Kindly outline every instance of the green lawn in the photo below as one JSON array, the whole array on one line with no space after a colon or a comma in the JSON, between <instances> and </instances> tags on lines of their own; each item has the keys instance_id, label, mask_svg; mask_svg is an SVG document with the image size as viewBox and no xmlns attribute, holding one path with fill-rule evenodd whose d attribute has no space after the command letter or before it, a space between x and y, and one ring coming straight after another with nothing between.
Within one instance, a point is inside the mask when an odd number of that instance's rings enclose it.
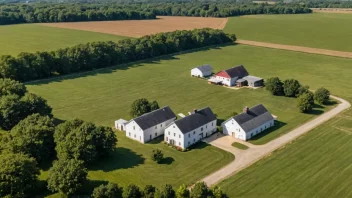
<instances>
[{"instance_id":1,"label":"green lawn","mask_svg":"<svg viewBox=\"0 0 352 198\"><path fill-rule=\"evenodd\" d=\"M73 30L50 27L42 26L38 24L22 24L20 25L8 25L0 26L0 55L17 55L21 52L29 52L42 51L53 50L67 47L83 43L95 41L117 41L127 37L91 32L85 31Z\"/></svg>"},{"instance_id":2,"label":"green lawn","mask_svg":"<svg viewBox=\"0 0 352 198\"><path fill-rule=\"evenodd\" d=\"M159 187L163 184L168 183L176 187L182 184L192 184L230 162L234 160L234 156L230 153L224 151L204 143L199 143L192 150L185 152L181 152L164 144L159 141L155 141L144 145L136 142L125 137L123 133L118 131L117 134L119 140L117 149L112 157L100 161L93 166L88 167L90 171L88 176L90 181L82 192L89 192L92 188L108 181L117 183L122 186L132 183L139 185L143 188L146 184L152 184ZM153 150L158 148L162 150L165 158L162 164L158 164L150 159ZM47 172L43 172L40 179L44 180L47 176ZM54 193L54 198L58 195Z\"/></svg>"},{"instance_id":3,"label":"green lawn","mask_svg":"<svg viewBox=\"0 0 352 198\"><path fill-rule=\"evenodd\" d=\"M232 146L239 149L243 150L247 150L249 147L245 145L238 142L234 142L233 144L232 142Z\"/></svg>"},{"instance_id":4,"label":"green lawn","mask_svg":"<svg viewBox=\"0 0 352 198\"><path fill-rule=\"evenodd\" d=\"M230 18L225 28L225 32L235 33L239 39L269 42L273 43L294 45L335 50L344 51L352 51L352 15L350 14L315 13L313 14L283 15L255 15Z\"/></svg>"},{"instance_id":5,"label":"green lawn","mask_svg":"<svg viewBox=\"0 0 352 198\"><path fill-rule=\"evenodd\" d=\"M79 118L103 125L113 126L114 120L121 118L129 119L130 104L136 99L143 97L152 100L157 100L161 106L169 105L177 115L181 112L185 114L195 108L211 107L221 120L226 120L233 111L240 112L244 106L253 106L259 103L264 104L273 114L277 115L279 121L275 130L264 136L257 136L251 141L256 144L266 143L302 123L323 112L325 107L317 107L312 114L302 114L298 112L296 105L296 98L276 97L263 89L252 90L248 89L234 90L219 86L210 85L204 80L190 77L190 68L200 64L209 63L214 66L216 70L224 69L239 64L244 64L251 74L267 78L277 73L275 67L285 64L289 68L310 66L310 62L319 61L324 64L322 57L297 53L244 46L230 46L220 48L185 54L132 65L128 68L118 69L105 69L78 77L67 77L63 80L42 81L28 86L29 90L47 99L53 110L54 115L61 119ZM301 75L293 76L283 76L287 72L282 68L282 73L276 75L284 77L301 77ZM287 62L288 57L296 61ZM302 79L304 84L309 83Z\"/></svg>"}]
</instances>

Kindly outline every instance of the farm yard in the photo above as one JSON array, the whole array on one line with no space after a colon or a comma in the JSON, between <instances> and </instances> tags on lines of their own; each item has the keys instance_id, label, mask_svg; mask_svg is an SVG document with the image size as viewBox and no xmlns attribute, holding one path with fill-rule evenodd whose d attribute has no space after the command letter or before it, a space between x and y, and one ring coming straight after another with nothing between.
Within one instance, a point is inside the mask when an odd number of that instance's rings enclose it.
<instances>
[{"instance_id":1,"label":"farm yard","mask_svg":"<svg viewBox=\"0 0 352 198\"><path fill-rule=\"evenodd\" d=\"M209 85L204 81L190 76L190 69L205 62L213 65L214 70L218 71L240 63L247 63L245 66L250 74L268 78L275 74L283 78L302 78L301 74L284 76L288 69L297 68L296 64L303 68L310 65L308 61L319 61L327 66L333 63L323 63L324 57L308 55L290 52L245 46L225 46L181 55L164 57L160 60L156 59L143 63L134 64L118 69L111 68L80 75L76 75L28 84L28 89L32 92L40 95L48 100L49 105L53 107L54 115L63 120L67 119L78 118L103 125L112 126L114 121L120 118L128 119L131 102L142 97L152 100L157 100L161 106L169 105L176 114L181 113L185 114L195 108L200 108L208 106L217 114L219 119L226 120L234 112L241 112L244 106L253 106L259 103L263 103L271 113L277 115L280 122L277 129L259 139L253 138L252 143L262 144L295 127L299 123L305 122L324 111L324 107L316 108L313 114L300 114L296 108L296 102L295 98L275 97L263 89L245 89L237 90L225 89L221 86ZM310 85L314 88L314 82L307 82L310 78L303 78L302 83ZM292 58L298 62L287 63L287 58ZM286 65L285 69L275 70L279 65ZM156 72L159 77L154 79ZM245 54L252 54L251 58ZM228 98L224 102L223 98Z\"/></svg>"},{"instance_id":2,"label":"farm yard","mask_svg":"<svg viewBox=\"0 0 352 198\"><path fill-rule=\"evenodd\" d=\"M46 26L61 28L90 31L109 34L125 36L130 37L139 37L147 35L154 34L162 32L169 32L179 30L188 30L204 28L223 29L227 22L227 18L215 18L193 17L178 17L162 16L158 16L157 20L141 20L119 21L88 22L57 23L45 23L41 25Z\"/></svg>"},{"instance_id":3,"label":"farm yard","mask_svg":"<svg viewBox=\"0 0 352 198\"><path fill-rule=\"evenodd\" d=\"M348 25L352 23L352 15L348 14L313 13L315 14L283 15L253 15L229 18L229 19L224 31L230 33L236 33L237 38L244 40L258 41L272 43L309 47L352 52L352 43L351 39L346 39L352 37L352 25ZM258 29L260 29L260 33L258 33Z\"/></svg>"},{"instance_id":4,"label":"farm yard","mask_svg":"<svg viewBox=\"0 0 352 198\"><path fill-rule=\"evenodd\" d=\"M35 24L23 24L19 25L0 26L0 45L2 46L0 50L0 55L13 55L17 56L20 52L30 52L43 51L54 50L58 49L72 46L83 43L95 41L117 41L125 38L125 37L99 33L90 32L47 27Z\"/></svg>"}]
</instances>

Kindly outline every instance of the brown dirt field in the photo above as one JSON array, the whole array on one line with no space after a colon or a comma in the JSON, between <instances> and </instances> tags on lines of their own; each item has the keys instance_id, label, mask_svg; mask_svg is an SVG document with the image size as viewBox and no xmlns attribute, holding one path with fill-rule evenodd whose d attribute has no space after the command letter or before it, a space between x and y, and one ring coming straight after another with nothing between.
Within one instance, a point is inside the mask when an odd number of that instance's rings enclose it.
<instances>
[{"instance_id":1,"label":"brown dirt field","mask_svg":"<svg viewBox=\"0 0 352 198\"><path fill-rule=\"evenodd\" d=\"M343 14L349 13L347 14L352 14L352 9L348 8L309 8L313 10L313 12L317 12L330 13L345 13Z\"/></svg>"},{"instance_id":2,"label":"brown dirt field","mask_svg":"<svg viewBox=\"0 0 352 198\"><path fill-rule=\"evenodd\" d=\"M190 30L198 28L204 28L223 29L227 22L228 18L216 18L194 17L185 17L163 16L158 16L158 19L154 20L137 20L115 21L84 22L77 22L55 23L44 23L40 25L55 27L61 28L81 30L104 33L117 35L131 37L139 37L147 35L154 34L162 32L169 32L177 30Z\"/></svg>"},{"instance_id":3,"label":"brown dirt field","mask_svg":"<svg viewBox=\"0 0 352 198\"><path fill-rule=\"evenodd\" d=\"M236 43L242 44L255 46L272 48L279 49L294 51L308 53L325 55L339 57L348 58L352 58L352 52L346 52L330 50L325 49L313 48L298 46L286 45L269 43L253 41L243 40L237 40Z\"/></svg>"}]
</instances>

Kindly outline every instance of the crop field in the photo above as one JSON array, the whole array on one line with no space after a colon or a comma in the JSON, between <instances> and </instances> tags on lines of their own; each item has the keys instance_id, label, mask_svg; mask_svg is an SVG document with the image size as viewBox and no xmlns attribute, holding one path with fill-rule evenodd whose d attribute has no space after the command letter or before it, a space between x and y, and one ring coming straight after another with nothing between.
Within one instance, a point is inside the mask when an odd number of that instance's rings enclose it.
<instances>
[{"instance_id":1,"label":"crop field","mask_svg":"<svg viewBox=\"0 0 352 198\"><path fill-rule=\"evenodd\" d=\"M17 55L22 52L30 52L43 51L54 50L71 46L83 43L95 41L110 41L108 40L117 41L122 39L126 37L83 31L63 29L43 26L35 24L22 24L20 25L12 25L0 26L0 47L0 55Z\"/></svg>"},{"instance_id":2,"label":"crop field","mask_svg":"<svg viewBox=\"0 0 352 198\"><path fill-rule=\"evenodd\" d=\"M204 28L222 29L226 26L227 18L216 18L192 17L160 16L155 20L136 20L114 21L85 22L51 23L47 23L41 24L45 26L81 30L96 32L133 37L139 37L147 35L154 34L162 32L169 32L179 30L188 30Z\"/></svg>"},{"instance_id":3,"label":"crop field","mask_svg":"<svg viewBox=\"0 0 352 198\"><path fill-rule=\"evenodd\" d=\"M352 52L352 39L348 39L352 37L352 14L316 13L312 14L282 15L255 15L229 18L228 22L224 30L229 33L236 33L236 35L239 39L291 45L327 49L341 51L347 51Z\"/></svg>"},{"instance_id":4,"label":"crop field","mask_svg":"<svg viewBox=\"0 0 352 198\"><path fill-rule=\"evenodd\" d=\"M225 120L234 112L241 112L244 106L253 106L259 103L264 104L273 114L278 116L279 122L276 129L267 134L253 138L251 142L258 144L263 144L286 132L299 124L307 121L316 115L323 113L325 107L317 107L312 114L299 114L296 105L296 98L275 97L263 89L245 89L235 90L213 85L208 85L205 80L190 77L190 69L201 64L210 63L218 71L235 65L244 64L250 74L267 78L275 75L285 78L301 78L303 84L311 84L299 75L286 75L290 73L286 69L309 67L315 61L324 60L314 56L297 53L244 46L233 46L205 50L197 52L174 56L170 56L132 65L117 69L111 68L84 74L80 76L70 76L47 81L41 81L28 85L29 90L47 99L49 104L53 107L54 115L60 119L66 119L79 118L102 125L113 126L113 121L120 118L129 119L130 106L134 100L143 97L152 100L157 100L161 106L169 105L176 114L181 113L185 114L195 108L211 107L221 120ZM296 61L287 61L288 57ZM322 61L322 64L328 65Z\"/></svg>"}]
</instances>

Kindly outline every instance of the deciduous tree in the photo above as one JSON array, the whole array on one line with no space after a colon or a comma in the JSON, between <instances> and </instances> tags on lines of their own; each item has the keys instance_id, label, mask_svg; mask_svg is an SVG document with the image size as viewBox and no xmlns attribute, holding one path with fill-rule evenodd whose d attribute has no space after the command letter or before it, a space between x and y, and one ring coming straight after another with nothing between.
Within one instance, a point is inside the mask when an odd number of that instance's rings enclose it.
<instances>
[{"instance_id":1,"label":"deciduous tree","mask_svg":"<svg viewBox=\"0 0 352 198\"><path fill-rule=\"evenodd\" d=\"M99 187L95 188L92 194L92 197L95 198L122 198L122 188L120 188L117 184L113 183L109 183L106 185L100 185Z\"/></svg>"},{"instance_id":2,"label":"deciduous tree","mask_svg":"<svg viewBox=\"0 0 352 198\"><path fill-rule=\"evenodd\" d=\"M209 190L207 186L204 182L199 182L195 184L191 191L190 196L192 198L207 198L207 197L209 194Z\"/></svg>"},{"instance_id":3,"label":"deciduous tree","mask_svg":"<svg viewBox=\"0 0 352 198\"><path fill-rule=\"evenodd\" d=\"M143 195L142 194L140 190L139 187L133 184L130 184L124 188L123 191L122 197L125 198L139 198Z\"/></svg>"},{"instance_id":4,"label":"deciduous tree","mask_svg":"<svg viewBox=\"0 0 352 198\"><path fill-rule=\"evenodd\" d=\"M142 196L144 198L154 198L154 194L156 190L156 188L154 186L150 185L146 185L143 191Z\"/></svg>"},{"instance_id":5,"label":"deciduous tree","mask_svg":"<svg viewBox=\"0 0 352 198\"><path fill-rule=\"evenodd\" d=\"M163 153L160 149L156 149L152 151L151 159L159 164L160 163L161 163L164 158Z\"/></svg>"},{"instance_id":6,"label":"deciduous tree","mask_svg":"<svg viewBox=\"0 0 352 198\"><path fill-rule=\"evenodd\" d=\"M299 82L297 80L293 79L288 79L283 82L283 89L285 96L290 97L295 97L298 92L298 91L301 86Z\"/></svg>"},{"instance_id":7,"label":"deciduous tree","mask_svg":"<svg viewBox=\"0 0 352 198\"><path fill-rule=\"evenodd\" d=\"M326 104L328 101L330 97L330 93L329 90L326 89L322 87L322 88L317 89L314 94L314 98L318 103L319 104Z\"/></svg>"},{"instance_id":8,"label":"deciduous tree","mask_svg":"<svg viewBox=\"0 0 352 198\"><path fill-rule=\"evenodd\" d=\"M309 92L307 93L305 93L299 96L298 99L297 107L298 107L300 112L305 113L310 112L312 110L314 103L314 97L313 93Z\"/></svg>"},{"instance_id":9,"label":"deciduous tree","mask_svg":"<svg viewBox=\"0 0 352 198\"><path fill-rule=\"evenodd\" d=\"M270 91L273 95L279 95L283 94L283 84L278 77L274 77L267 79L265 82L265 84L266 90Z\"/></svg>"},{"instance_id":10,"label":"deciduous tree","mask_svg":"<svg viewBox=\"0 0 352 198\"><path fill-rule=\"evenodd\" d=\"M185 184L183 184L177 189L176 194L176 198L189 198L190 196L190 192Z\"/></svg>"}]
</instances>

